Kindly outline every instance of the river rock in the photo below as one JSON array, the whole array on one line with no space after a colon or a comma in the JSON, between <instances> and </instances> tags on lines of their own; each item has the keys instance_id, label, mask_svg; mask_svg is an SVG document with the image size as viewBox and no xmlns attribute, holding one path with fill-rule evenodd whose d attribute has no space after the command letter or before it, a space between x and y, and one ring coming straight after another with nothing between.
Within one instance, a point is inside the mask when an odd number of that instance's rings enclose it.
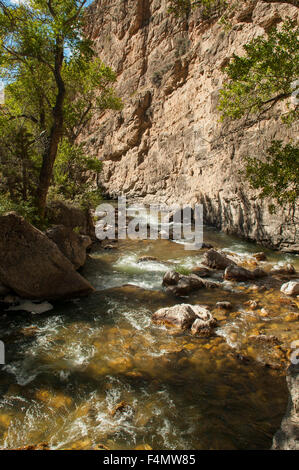
<instances>
[{"instance_id":1,"label":"river rock","mask_svg":"<svg viewBox=\"0 0 299 470\"><path fill-rule=\"evenodd\" d=\"M295 268L292 264L289 263L282 265L274 265L270 272L271 274L275 274L290 275L296 274L296 272Z\"/></svg>"},{"instance_id":2,"label":"river rock","mask_svg":"<svg viewBox=\"0 0 299 470\"><path fill-rule=\"evenodd\" d=\"M282 421L281 426L274 436L272 448L274 450L299 450L299 364L292 364L289 368L287 374L287 383L289 392L289 396L286 414L285 415Z\"/></svg>"},{"instance_id":3,"label":"river rock","mask_svg":"<svg viewBox=\"0 0 299 470\"><path fill-rule=\"evenodd\" d=\"M297 281L289 281L281 286L281 292L285 294L286 295L291 295L289 296L298 295L299 293L299 282Z\"/></svg>"},{"instance_id":4,"label":"river rock","mask_svg":"<svg viewBox=\"0 0 299 470\"><path fill-rule=\"evenodd\" d=\"M7 286L20 296L31 300L38 299L53 299L66 298L88 294L92 292L93 288L90 283L77 273L69 260L64 256L55 243L44 234L15 213L10 213L0 217L0 282Z\"/></svg>"},{"instance_id":5,"label":"river rock","mask_svg":"<svg viewBox=\"0 0 299 470\"><path fill-rule=\"evenodd\" d=\"M179 304L181 305L176 305L172 307L163 308L154 313L152 317L153 322L160 324L164 324L178 328L182 330L186 330L186 329L190 328L196 319L196 314L194 310L194 306L187 304Z\"/></svg>"},{"instance_id":6,"label":"river rock","mask_svg":"<svg viewBox=\"0 0 299 470\"><path fill-rule=\"evenodd\" d=\"M258 343L264 344L263 343L274 345L280 345L281 343L281 341L274 335L270 335L261 334L257 335L253 335L249 336L249 339Z\"/></svg>"},{"instance_id":7,"label":"river rock","mask_svg":"<svg viewBox=\"0 0 299 470\"><path fill-rule=\"evenodd\" d=\"M197 317L193 323L191 327L191 331L192 335L201 336L210 336L213 332L214 328L217 323L209 310L205 307L197 306L192 306L193 309Z\"/></svg>"},{"instance_id":8,"label":"river rock","mask_svg":"<svg viewBox=\"0 0 299 470\"><path fill-rule=\"evenodd\" d=\"M196 275L200 277L207 277L212 275L212 271L208 268L204 266L199 266L192 268L191 272Z\"/></svg>"},{"instance_id":9,"label":"river rock","mask_svg":"<svg viewBox=\"0 0 299 470\"><path fill-rule=\"evenodd\" d=\"M164 275L163 282L163 286L166 286L166 292L170 293L176 296L184 296L189 294L194 291L199 289L205 287L204 281L196 275L192 274L187 276L186 275L182 275L174 271L169 271Z\"/></svg>"},{"instance_id":10,"label":"river rock","mask_svg":"<svg viewBox=\"0 0 299 470\"><path fill-rule=\"evenodd\" d=\"M243 281L252 280L268 275L265 271L260 268L255 269L254 271L250 271L240 266L235 265L231 265L226 268L224 275L224 279L227 280Z\"/></svg>"},{"instance_id":11,"label":"river rock","mask_svg":"<svg viewBox=\"0 0 299 470\"><path fill-rule=\"evenodd\" d=\"M224 301L220 301L222 302L217 302L216 304L216 308L222 309L225 310L230 310L234 307L233 306L230 302Z\"/></svg>"},{"instance_id":12,"label":"river rock","mask_svg":"<svg viewBox=\"0 0 299 470\"><path fill-rule=\"evenodd\" d=\"M223 254L213 249L212 249L207 252L204 255L202 263L212 269L216 269L223 270L227 268L228 266L237 264L234 261Z\"/></svg>"},{"instance_id":13,"label":"river rock","mask_svg":"<svg viewBox=\"0 0 299 470\"><path fill-rule=\"evenodd\" d=\"M179 281L181 276L178 272L174 271L167 271L163 278L163 286L167 286L176 285Z\"/></svg>"},{"instance_id":14,"label":"river rock","mask_svg":"<svg viewBox=\"0 0 299 470\"><path fill-rule=\"evenodd\" d=\"M137 262L139 263L148 262L156 262L159 260L155 257L151 256L142 256L144 257L140 257Z\"/></svg>"},{"instance_id":15,"label":"river rock","mask_svg":"<svg viewBox=\"0 0 299 470\"><path fill-rule=\"evenodd\" d=\"M72 228L63 225L59 225L51 228L47 230L46 234L58 247L63 254L69 259L76 269L83 267L86 261L86 252L87 248L91 246L92 242L91 238L86 235L81 235L74 232Z\"/></svg>"},{"instance_id":16,"label":"river rock","mask_svg":"<svg viewBox=\"0 0 299 470\"><path fill-rule=\"evenodd\" d=\"M253 257L258 261L265 261L267 258L266 254L264 252L261 252L253 254Z\"/></svg>"}]
</instances>

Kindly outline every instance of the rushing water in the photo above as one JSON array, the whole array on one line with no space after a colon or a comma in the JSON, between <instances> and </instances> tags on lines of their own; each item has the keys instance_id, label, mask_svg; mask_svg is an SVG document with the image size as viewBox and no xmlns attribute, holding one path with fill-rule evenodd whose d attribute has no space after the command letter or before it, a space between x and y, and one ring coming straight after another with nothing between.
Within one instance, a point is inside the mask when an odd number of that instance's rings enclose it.
<instances>
[{"instance_id":1,"label":"rushing water","mask_svg":"<svg viewBox=\"0 0 299 470\"><path fill-rule=\"evenodd\" d=\"M186 252L183 245L169 241L127 241L119 241L118 247L110 251L100 250L92 254L83 272L96 288L96 293L89 297L55 305L52 311L37 315L21 312L7 312L0 320L0 338L6 343L6 365L2 367L0 382L0 448L14 448L45 442L53 449L89 449L101 443L111 449L151 448L156 449L262 449L270 447L273 435L279 425L286 408L287 394L284 372L271 367L265 367L265 363L280 363L285 354L278 346L256 345L249 341L249 336L256 333L276 334L286 349L298 334L298 309L294 302L285 303L280 297L278 287L270 285L264 293L245 284L221 283L218 289L203 289L191 295L187 302L210 306L212 311L217 301L229 300L234 307L231 313L215 312L218 323L217 335L211 338L195 338L188 333L171 335L166 328L152 324L150 315L159 308L182 302L165 294L161 286L163 274L171 267L192 268L200 262L204 251ZM237 254L246 265L251 254L262 249L207 228L204 241ZM265 267L277 261L291 261L298 265L298 259L264 250L269 257ZM257 299L270 314L249 311L244 304L251 299ZM155 256L158 261L138 263L138 258L145 255Z\"/></svg>"}]
</instances>

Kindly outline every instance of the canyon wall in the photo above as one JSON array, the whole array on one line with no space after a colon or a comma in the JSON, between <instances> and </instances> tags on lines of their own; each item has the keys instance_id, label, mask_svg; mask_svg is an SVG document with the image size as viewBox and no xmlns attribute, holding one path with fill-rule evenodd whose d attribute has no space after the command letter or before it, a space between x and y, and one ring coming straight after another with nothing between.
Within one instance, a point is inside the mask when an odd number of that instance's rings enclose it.
<instances>
[{"instance_id":1,"label":"canyon wall","mask_svg":"<svg viewBox=\"0 0 299 470\"><path fill-rule=\"evenodd\" d=\"M130 198L140 198L146 202L165 203L203 204L206 223L214 225L221 230L239 235L282 250L299 252L298 209L295 215L287 208L278 208L274 216L268 212L269 201L261 201L239 174L244 166L244 157L260 155L272 139L287 139L296 135L298 127L288 128L282 125L277 107L257 123L221 123L217 107L220 89L225 79L223 69L234 53L243 54L243 45L289 16L298 21L299 9L289 3L256 1L232 2L235 6L227 22L220 21L217 13L208 20L203 18L200 10L196 10L186 19L178 19L168 13L168 0L97 0L89 8L86 32L94 40L98 56L118 73L116 90L125 103L121 113L109 112L96 114L86 132L85 140L88 151L103 160L102 184L104 193L113 198L122 194Z\"/></svg>"}]
</instances>

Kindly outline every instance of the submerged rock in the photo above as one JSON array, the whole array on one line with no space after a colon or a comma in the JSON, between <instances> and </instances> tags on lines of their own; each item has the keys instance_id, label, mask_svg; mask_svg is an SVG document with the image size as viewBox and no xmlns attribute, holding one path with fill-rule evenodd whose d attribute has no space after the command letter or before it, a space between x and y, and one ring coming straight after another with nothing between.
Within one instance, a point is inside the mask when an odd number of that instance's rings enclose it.
<instances>
[{"instance_id":1,"label":"submerged rock","mask_svg":"<svg viewBox=\"0 0 299 470\"><path fill-rule=\"evenodd\" d=\"M205 253L203 259L202 263L210 268L223 270L229 266L232 265L237 265L234 261L223 254L213 249L210 249L209 251Z\"/></svg>"},{"instance_id":2,"label":"submerged rock","mask_svg":"<svg viewBox=\"0 0 299 470\"><path fill-rule=\"evenodd\" d=\"M264 261L267 260L267 257L265 253L264 252L261 252L253 254L253 256L256 260L260 261Z\"/></svg>"},{"instance_id":3,"label":"submerged rock","mask_svg":"<svg viewBox=\"0 0 299 470\"><path fill-rule=\"evenodd\" d=\"M299 281L289 281L281 286L281 292L285 294L286 295L291 295L289 296L298 295L299 293Z\"/></svg>"},{"instance_id":4,"label":"submerged rock","mask_svg":"<svg viewBox=\"0 0 299 470\"><path fill-rule=\"evenodd\" d=\"M15 213L10 213L0 217L0 281L11 289L21 297L34 300L37 299L55 299L86 295L92 292L93 288L90 283L77 273L71 263L61 252L55 243L44 234Z\"/></svg>"},{"instance_id":5,"label":"submerged rock","mask_svg":"<svg viewBox=\"0 0 299 470\"><path fill-rule=\"evenodd\" d=\"M231 265L226 268L224 275L224 279L227 280L243 281L252 280L266 276L267 274L265 271L260 268L255 269L254 271L250 271L240 266L235 265Z\"/></svg>"},{"instance_id":6,"label":"submerged rock","mask_svg":"<svg viewBox=\"0 0 299 470\"><path fill-rule=\"evenodd\" d=\"M224 301L220 301L222 302L217 302L216 305L217 308L225 310L230 310L234 307L233 306L230 302Z\"/></svg>"},{"instance_id":7,"label":"submerged rock","mask_svg":"<svg viewBox=\"0 0 299 470\"><path fill-rule=\"evenodd\" d=\"M253 335L249 336L249 339L254 341L258 343L264 343L274 345L280 345L281 343L281 341L274 335L270 335L260 334L258 335Z\"/></svg>"},{"instance_id":8,"label":"submerged rock","mask_svg":"<svg viewBox=\"0 0 299 470\"><path fill-rule=\"evenodd\" d=\"M86 235L81 235L74 232L72 228L67 227L63 225L59 225L51 228L47 230L46 234L58 247L63 254L69 259L76 269L83 267L86 261L86 252L87 248L91 246L92 242L90 237Z\"/></svg>"},{"instance_id":9,"label":"submerged rock","mask_svg":"<svg viewBox=\"0 0 299 470\"><path fill-rule=\"evenodd\" d=\"M287 383L289 391L289 398L286 413L282 421L281 426L274 436L272 448L274 450L299 450L299 364L292 364L289 368L287 374Z\"/></svg>"}]
</instances>

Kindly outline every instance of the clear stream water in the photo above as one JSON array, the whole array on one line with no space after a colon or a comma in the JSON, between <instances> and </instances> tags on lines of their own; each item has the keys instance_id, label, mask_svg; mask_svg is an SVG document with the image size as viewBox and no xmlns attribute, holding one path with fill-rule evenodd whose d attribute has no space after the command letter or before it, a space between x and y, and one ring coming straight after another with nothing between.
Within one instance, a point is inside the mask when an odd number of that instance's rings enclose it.
<instances>
[{"instance_id":1,"label":"clear stream water","mask_svg":"<svg viewBox=\"0 0 299 470\"><path fill-rule=\"evenodd\" d=\"M279 290L282 281L267 286L267 291L259 292L252 284L219 282L219 288L199 290L187 299L174 299L163 292L161 285L163 274L171 267L179 266L190 269L200 262L204 251L184 251L184 245L165 240L149 241L120 241L115 250L93 252L82 273L96 287L96 293L86 298L55 304L52 311L38 315L22 312L7 312L0 320L0 338L6 343L6 365L0 368L0 447L10 449L45 442L53 449L90 449L99 444L115 449L268 449L286 408L287 394L284 371L279 368L292 341L298 338L298 304L281 298ZM218 321L217 335L210 338L194 338L189 333L171 334L165 327L152 324L150 315L159 308L185 302L210 306ZM244 265L251 265L251 255L262 248L205 228L205 241L236 254ZM282 347L253 343L248 336L259 333L274 334L282 341ZM260 264L267 269L276 262L290 261L299 268L298 258L263 250L267 253L268 262ZM234 305L231 312L214 311L216 301L229 300ZM269 312L252 311L244 304L254 298ZM160 261L138 263L138 258L145 255L155 256Z\"/></svg>"}]
</instances>

